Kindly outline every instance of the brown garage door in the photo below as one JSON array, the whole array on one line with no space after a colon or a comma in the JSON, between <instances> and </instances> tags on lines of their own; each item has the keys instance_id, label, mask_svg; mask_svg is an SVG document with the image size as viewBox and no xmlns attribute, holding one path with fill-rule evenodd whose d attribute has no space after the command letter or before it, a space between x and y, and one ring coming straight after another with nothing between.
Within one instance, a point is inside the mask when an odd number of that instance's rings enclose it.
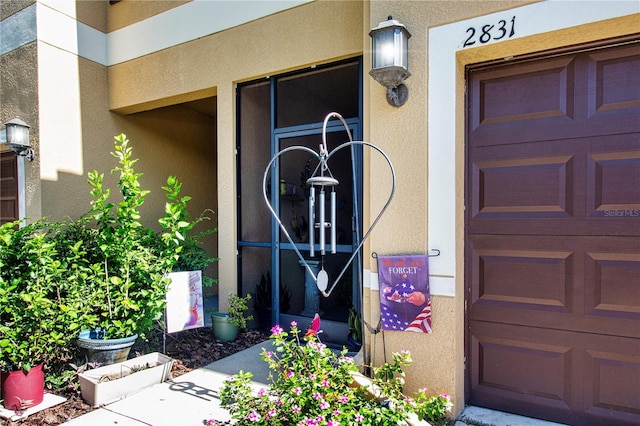
<instances>
[{"instance_id":1,"label":"brown garage door","mask_svg":"<svg viewBox=\"0 0 640 426\"><path fill-rule=\"evenodd\" d=\"M18 199L17 160L13 152L0 152L0 224L11 221L17 220L19 216Z\"/></svg>"},{"instance_id":2,"label":"brown garage door","mask_svg":"<svg viewBox=\"0 0 640 426\"><path fill-rule=\"evenodd\" d=\"M468 70L468 93L465 277L468 290L467 307L468 403L571 424L640 424L640 46L637 40L617 45L559 54L509 64L477 67Z\"/></svg>"}]
</instances>

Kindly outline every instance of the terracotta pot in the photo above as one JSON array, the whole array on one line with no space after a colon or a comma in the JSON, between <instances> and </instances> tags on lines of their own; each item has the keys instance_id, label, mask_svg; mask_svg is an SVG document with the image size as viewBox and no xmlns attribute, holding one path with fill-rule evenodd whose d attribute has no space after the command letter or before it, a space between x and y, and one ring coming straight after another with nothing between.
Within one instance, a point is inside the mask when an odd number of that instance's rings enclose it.
<instances>
[{"instance_id":1,"label":"terracotta pot","mask_svg":"<svg viewBox=\"0 0 640 426\"><path fill-rule=\"evenodd\" d=\"M0 373L0 379L5 408L16 411L23 410L36 405L42 402L44 397L44 378L43 365L41 364L31 368L28 372L21 370Z\"/></svg>"}]
</instances>

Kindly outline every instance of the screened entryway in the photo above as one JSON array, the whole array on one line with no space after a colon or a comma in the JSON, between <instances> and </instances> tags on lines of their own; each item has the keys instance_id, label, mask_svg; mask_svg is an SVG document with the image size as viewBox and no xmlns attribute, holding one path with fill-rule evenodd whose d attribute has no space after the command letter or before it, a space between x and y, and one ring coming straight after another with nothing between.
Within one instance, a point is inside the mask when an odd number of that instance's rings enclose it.
<instances>
[{"instance_id":1,"label":"screened entryway","mask_svg":"<svg viewBox=\"0 0 640 426\"><path fill-rule=\"evenodd\" d=\"M323 120L328 113L337 112L344 117L354 140L361 140L361 63L358 58L337 63L243 84L238 87L237 191L238 195L238 291L243 294L253 293L257 325L266 330L276 323L287 325L295 319L301 328L306 326L317 311L321 315L325 341L341 344L346 342L348 309L352 306L359 310L361 261L358 256L342 276L329 298L322 297L309 283L305 286L306 273L295 249L315 268L326 270L332 284L350 259L359 240L357 225L361 219L362 151L360 147L341 149L330 161L331 172L340 183L336 188L336 254L330 254L329 237L326 242L326 256L321 256L317 228L310 239L308 189L306 182L318 164L317 158L305 151L295 150L282 155L269 173L265 192L293 241L293 245L272 218L263 196L263 179L266 166L279 151L294 146L303 146L317 152L322 141ZM327 144L329 151L350 140L345 128L338 119L326 124ZM314 241L315 256L310 255L310 240ZM327 202L327 218L330 213Z\"/></svg>"}]
</instances>

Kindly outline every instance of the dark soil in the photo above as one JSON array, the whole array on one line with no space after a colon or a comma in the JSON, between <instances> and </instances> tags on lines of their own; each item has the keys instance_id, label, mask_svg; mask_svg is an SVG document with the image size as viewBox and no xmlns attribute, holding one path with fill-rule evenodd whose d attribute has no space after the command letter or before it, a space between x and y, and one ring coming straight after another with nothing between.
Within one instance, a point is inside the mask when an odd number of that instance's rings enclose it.
<instances>
[{"instance_id":1,"label":"dark soil","mask_svg":"<svg viewBox=\"0 0 640 426\"><path fill-rule=\"evenodd\" d=\"M188 330L166 336L166 354L175 360L171 373L174 378L262 342L269 338L266 334L251 330L239 334L237 340L233 342L223 342L215 338L210 328ZM12 422L0 418L0 425L24 426L58 425L89 412L94 409L81 399L79 387L70 386L65 392L52 392L63 396L68 399L63 403L31 415L22 421ZM154 352L163 352L162 334L159 334L148 342L136 344L132 349L130 356Z\"/></svg>"}]
</instances>

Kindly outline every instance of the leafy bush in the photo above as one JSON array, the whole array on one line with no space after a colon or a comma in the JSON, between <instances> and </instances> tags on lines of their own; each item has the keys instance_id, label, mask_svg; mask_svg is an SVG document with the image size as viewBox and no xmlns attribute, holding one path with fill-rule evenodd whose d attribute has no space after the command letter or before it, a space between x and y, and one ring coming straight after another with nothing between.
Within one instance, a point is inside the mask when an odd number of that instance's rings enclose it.
<instances>
[{"instance_id":1,"label":"leafy bush","mask_svg":"<svg viewBox=\"0 0 640 426\"><path fill-rule=\"evenodd\" d=\"M163 189L167 199L164 216L158 220L163 230L159 235L142 224L139 209L149 191L140 188L140 174L133 169L138 159L133 159L128 139L122 134L115 137L113 156L119 161L112 173L119 173L117 188L122 197L116 204L109 202L111 190L103 186L104 175L94 170L87 175L92 197L91 210L78 220L69 222L49 222L45 219L28 224L17 221L0 226L0 368L27 369L39 362L58 364L71 357L76 348L72 343L82 328L102 328L106 338L123 338L137 334L143 337L158 324L165 306L165 296L169 281L166 277L179 259L187 234L200 219L194 222L189 221L186 206L190 198L180 194L182 184L173 176L169 176Z\"/></svg>"},{"instance_id":2,"label":"leafy bush","mask_svg":"<svg viewBox=\"0 0 640 426\"><path fill-rule=\"evenodd\" d=\"M182 244L182 248L177 261L173 268L173 272L186 271L195 271L199 270L203 271L202 281L204 287L211 287L219 281L215 278L205 275L204 272L211 264L218 261L219 258L210 256L204 248L202 244L202 239L209 235L216 233L219 228L213 228L194 234L190 233L193 227L199 223L206 220L212 220L205 213L193 221L190 226L186 231L185 239ZM185 217L185 220L189 218Z\"/></svg>"},{"instance_id":3,"label":"leafy bush","mask_svg":"<svg viewBox=\"0 0 640 426\"><path fill-rule=\"evenodd\" d=\"M235 325L240 329L246 329L247 325L247 321L251 321L253 318L253 315L245 316L245 313L248 309L248 303L251 298L251 294L247 294L244 298L234 294L229 295L229 316L228 321Z\"/></svg>"},{"instance_id":4,"label":"leafy bush","mask_svg":"<svg viewBox=\"0 0 640 426\"><path fill-rule=\"evenodd\" d=\"M40 221L20 227L21 221L4 223L0 228L0 369L23 369L27 371L35 365L69 357L73 351L72 341L77 335L80 326L78 319L82 308L79 303L78 289L73 282L66 279L66 263L59 255L58 247L52 235L63 224Z\"/></svg>"},{"instance_id":5,"label":"leafy bush","mask_svg":"<svg viewBox=\"0 0 640 426\"><path fill-rule=\"evenodd\" d=\"M226 381L220 395L222 406L228 409L237 425L259 424L264 425L325 425L330 426L360 424L365 425L401 425L411 418L445 417L452 405L447 395L428 398L422 390L415 399L407 398L402 392L404 381L403 368L412 362L409 352L394 353L392 361L373 369L373 378L368 378L360 374L352 358L346 355L346 349L339 353L328 348L313 335L301 339L294 321L291 325L291 337L278 324L272 328L274 351L263 349L261 357L269 366L271 371L269 388L262 388L256 394L251 387L252 374L241 371ZM207 424L215 425L216 421L212 420Z\"/></svg>"},{"instance_id":6,"label":"leafy bush","mask_svg":"<svg viewBox=\"0 0 640 426\"><path fill-rule=\"evenodd\" d=\"M82 286L85 296L84 328L101 328L105 333L105 338L122 338L137 334L142 335L152 329L155 321L159 319L164 308L164 297L168 283L165 273L170 271L177 259L181 241L185 239L180 230L186 226L180 224L181 205L178 200L167 204L165 218L160 221L166 231L162 236L162 245L156 244L153 231L142 226L139 209L149 191L141 189L139 181L141 174L135 172L134 166L138 159L132 159L132 150L125 135L115 137L115 151L111 154L119 160L119 166L113 169L111 173L119 173L118 188L123 198L115 205L107 201L112 191L103 186L104 175L94 170L87 175L93 198L90 213L79 222L79 226L96 230L76 233L83 238L77 242L91 247L93 251L79 261L95 273L92 278ZM179 192L179 184L175 178L170 178L168 182L172 186L170 190Z\"/></svg>"},{"instance_id":7,"label":"leafy bush","mask_svg":"<svg viewBox=\"0 0 640 426\"><path fill-rule=\"evenodd\" d=\"M115 205L108 200L112 191L103 186L104 175L93 170L88 175L92 198L90 212L78 222L79 228L71 234L80 236L79 245L89 247L77 264L94 272L82 285L84 306L83 324L84 328L99 328L105 332L105 338L123 338L137 334L144 338L161 317L165 306L165 296L169 281L165 274L171 272L179 257L187 230L193 226L187 221L186 204L190 197L180 197L181 184L174 176L170 176L164 189L168 201L165 207L165 216L158 220L164 231L158 236L150 229L143 226L139 209L149 191L141 189L139 180L142 175L134 170L137 159L132 159L132 149L126 136L122 134L115 137L115 151L111 154L118 159L119 165L110 172L120 174L117 187L123 199Z\"/></svg>"}]
</instances>

